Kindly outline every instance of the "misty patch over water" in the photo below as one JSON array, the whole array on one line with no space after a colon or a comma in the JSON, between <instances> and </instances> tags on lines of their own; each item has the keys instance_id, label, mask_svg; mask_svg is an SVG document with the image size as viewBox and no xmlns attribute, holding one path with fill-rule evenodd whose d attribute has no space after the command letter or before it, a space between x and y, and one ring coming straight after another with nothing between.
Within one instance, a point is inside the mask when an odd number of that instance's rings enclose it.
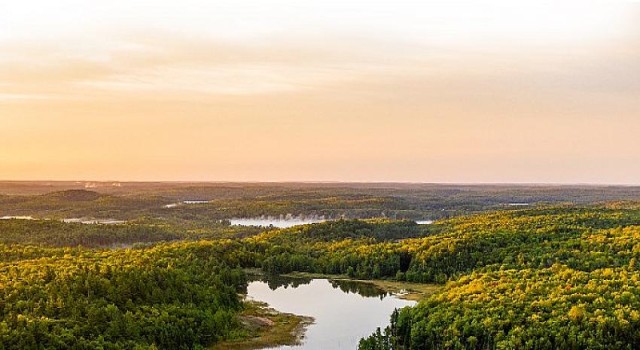
<instances>
[{"instance_id":1,"label":"misty patch over water","mask_svg":"<svg viewBox=\"0 0 640 350\"><path fill-rule=\"evenodd\" d=\"M265 216L249 218L233 218L229 219L230 225L251 226L267 227L271 226L279 228L287 228L299 225L318 223L329 221L324 217L320 216L302 216L283 215L279 216Z\"/></svg>"},{"instance_id":2,"label":"misty patch over water","mask_svg":"<svg viewBox=\"0 0 640 350\"><path fill-rule=\"evenodd\" d=\"M434 223L434 221L432 220L416 220L418 221L414 221L419 225L429 225Z\"/></svg>"},{"instance_id":3,"label":"misty patch over water","mask_svg":"<svg viewBox=\"0 0 640 350\"><path fill-rule=\"evenodd\" d=\"M319 223L335 220L336 219L328 219L323 216L294 216L290 215L272 216L266 216L246 218L233 218L229 219L230 225L251 226L268 227L272 226L278 228L287 228L300 225ZM434 220L418 220L414 221L419 225L428 225L433 224Z\"/></svg>"},{"instance_id":4,"label":"misty patch over water","mask_svg":"<svg viewBox=\"0 0 640 350\"><path fill-rule=\"evenodd\" d=\"M184 205L194 205L207 204L211 202L212 201L206 200L184 200L184 201L163 205L163 208L168 209L175 208Z\"/></svg>"},{"instance_id":5,"label":"misty patch over water","mask_svg":"<svg viewBox=\"0 0 640 350\"><path fill-rule=\"evenodd\" d=\"M92 224L113 225L124 224L127 222L123 220L109 219L98 219L76 218L66 218L68 219L63 219L60 221L67 223L71 223Z\"/></svg>"},{"instance_id":6,"label":"misty patch over water","mask_svg":"<svg viewBox=\"0 0 640 350\"><path fill-rule=\"evenodd\" d=\"M34 217L30 216L2 216L1 218L0 216L0 220L36 220Z\"/></svg>"}]
</instances>

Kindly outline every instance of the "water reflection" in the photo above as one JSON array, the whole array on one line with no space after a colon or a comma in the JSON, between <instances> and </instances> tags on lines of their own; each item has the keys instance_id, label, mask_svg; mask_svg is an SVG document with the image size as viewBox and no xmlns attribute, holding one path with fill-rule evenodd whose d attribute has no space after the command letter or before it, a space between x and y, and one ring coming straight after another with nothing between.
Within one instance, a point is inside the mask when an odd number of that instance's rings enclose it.
<instances>
[{"instance_id":1,"label":"water reflection","mask_svg":"<svg viewBox=\"0 0 640 350\"><path fill-rule=\"evenodd\" d=\"M296 288L301 285L305 285L310 283L313 280L310 278L294 277L296 278L286 276L276 275L262 276L264 275L253 275L249 276L250 282L254 282L259 281L265 283L271 290L275 290L279 288Z\"/></svg>"},{"instance_id":2,"label":"water reflection","mask_svg":"<svg viewBox=\"0 0 640 350\"><path fill-rule=\"evenodd\" d=\"M347 294L352 293L362 296L371 298L376 297L382 300L390 295L385 291L370 283L365 283L356 281L342 280L328 280L334 288L339 289L343 292Z\"/></svg>"},{"instance_id":3,"label":"water reflection","mask_svg":"<svg viewBox=\"0 0 640 350\"><path fill-rule=\"evenodd\" d=\"M373 298L378 298L382 300L391 294L371 283L349 280L335 279L328 279L329 284L335 289L338 289L344 293L349 294L356 294L364 297ZM267 276L259 275L251 276L250 281L259 281L265 283L273 292L279 288L297 288L300 286L309 284L315 279L300 277L293 277L278 275L271 275Z\"/></svg>"}]
</instances>

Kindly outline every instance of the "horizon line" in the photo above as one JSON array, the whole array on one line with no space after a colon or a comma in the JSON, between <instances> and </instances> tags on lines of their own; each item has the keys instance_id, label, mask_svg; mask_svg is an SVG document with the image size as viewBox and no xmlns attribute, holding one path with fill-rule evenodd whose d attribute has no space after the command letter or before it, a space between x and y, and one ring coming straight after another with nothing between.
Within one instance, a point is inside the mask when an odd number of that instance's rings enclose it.
<instances>
[{"instance_id":1,"label":"horizon line","mask_svg":"<svg viewBox=\"0 0 640 350\"><path fill-rule=\"evenodd\" d=\"M331 180L324 181L310 180L286 180L282 181L268 180L261 181L237 180L80 180L76 179L72 180L12 180L0 179L0 183L41 183L45 182L54 183L126 183L139 184L150 183L173 184L372 184L429 185L482 186L572 186L599 187L640 187L640 183L620 183L572 182L431 182L409 181L353 181Z\"/></svg>"}]
</instances>

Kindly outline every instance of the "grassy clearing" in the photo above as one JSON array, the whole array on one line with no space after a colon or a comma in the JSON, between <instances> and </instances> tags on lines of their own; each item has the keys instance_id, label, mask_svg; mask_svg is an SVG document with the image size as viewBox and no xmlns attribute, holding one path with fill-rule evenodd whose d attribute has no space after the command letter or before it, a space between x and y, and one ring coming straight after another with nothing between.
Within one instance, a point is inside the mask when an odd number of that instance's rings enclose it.
<instances>
[{"instance_id":1,"label":"grassy clearing","mask_svg":"<svg viewBox=\"0 0 640 350\"><path fill-rule=\"evenodd\" d=\"M248 350L261 349L284 345L295 345L300 344L307 326L313 323L313 318L286 313L281 313L273 309L269 308L267 304L253 301L245 301L245 309L241 314L240 319L244 326L242 334L238 334L238 339L221 342L213 346L211 350Z\"/></svg>"}]
</instances>

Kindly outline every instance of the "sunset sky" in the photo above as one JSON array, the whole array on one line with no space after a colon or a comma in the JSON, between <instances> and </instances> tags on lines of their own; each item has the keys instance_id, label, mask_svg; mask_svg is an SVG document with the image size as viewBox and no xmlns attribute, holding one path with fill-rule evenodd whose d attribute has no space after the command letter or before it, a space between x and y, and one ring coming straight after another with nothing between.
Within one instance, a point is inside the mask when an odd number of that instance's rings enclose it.
<instances>
[{"instance_id":1,"label":"sunset sky","mask_svg":"<svg viewBox=\"0 0 640 350\"><path fill-rule=\"evenodd\" d=\"M615 1L410 1L194 0L168 1L0 0L0 180L348 181L575 183L640 184L640 2Z\"/></svg>"}]
</instances>

